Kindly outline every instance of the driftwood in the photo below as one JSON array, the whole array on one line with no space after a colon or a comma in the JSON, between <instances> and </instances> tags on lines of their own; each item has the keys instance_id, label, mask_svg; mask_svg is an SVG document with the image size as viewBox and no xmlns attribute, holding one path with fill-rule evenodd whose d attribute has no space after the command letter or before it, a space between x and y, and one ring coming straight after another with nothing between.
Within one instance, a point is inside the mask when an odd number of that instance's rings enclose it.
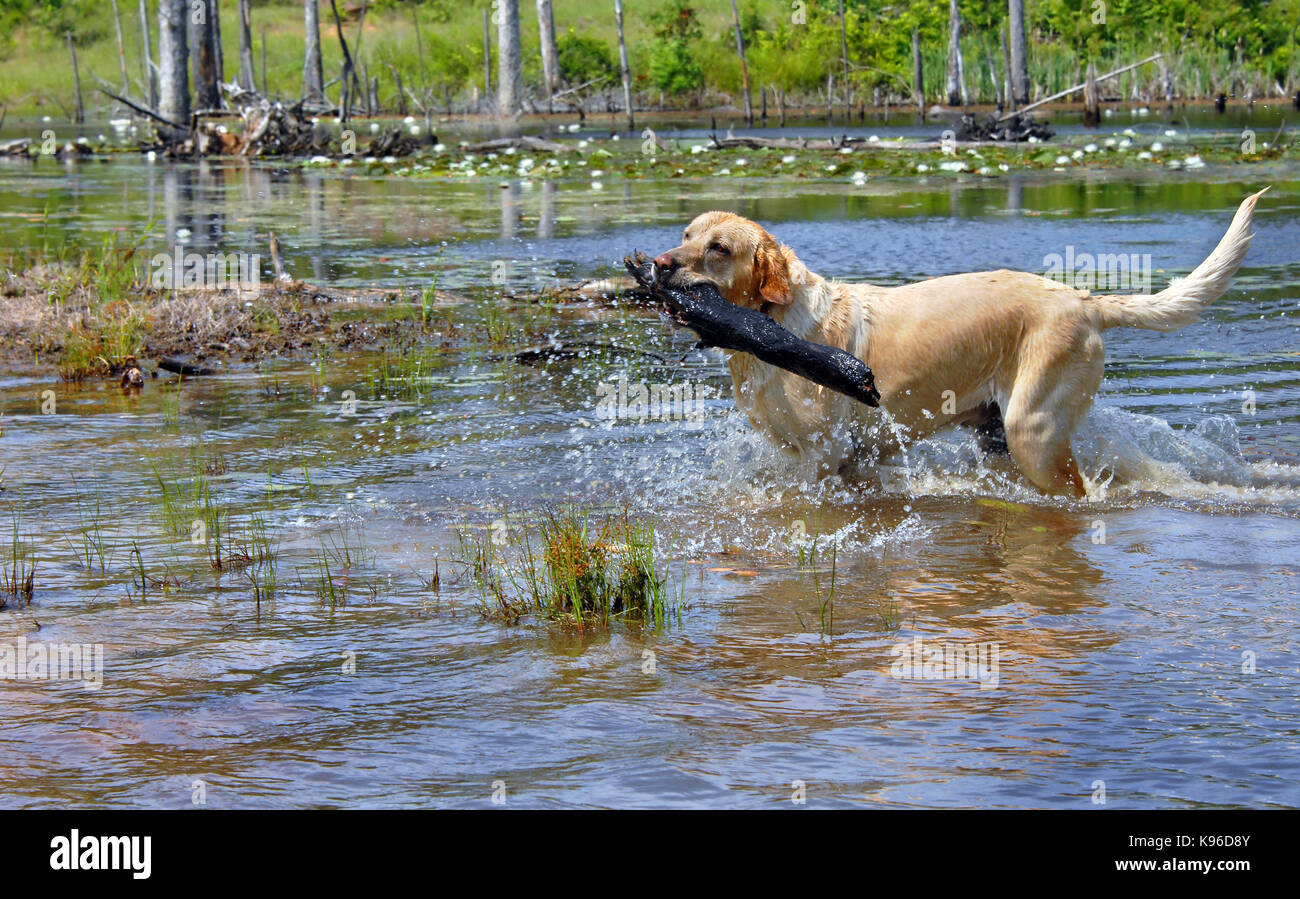
<instances>
[{"instance_id":1,"label":"driftwood","mask_svg":"<svg viewBox=\"0 0 1300 899\"><path fill-rule=\"evenodd\" d=\"M1037 121L1029 116L1016 113L1009 118L991 115L982 122L967 114L962 115L955 130L956 140L962 142L1026 142L1032 137L1040 141L1050 139L1055 133L1046 123Z\"/></svg>"},{"instance_id":2,"label":"driftwood","mask_svg":"<svg viewBox=\"0 0 1300 899\"><path fill-rule=\"evenodd\" d=\"M640 286L662 303L674 320L699 334L703 345L748 352L762 361L786 370L873 407L879 405L880 394L875 388L873 374L863 361L844 350L799 339L771 317L759 311L738 306L726 300L713 285L705 283L690 286L689 291L670 287L659 281L656 268L644 254L639 251L624 259L624 264Z\"/></svg>"},{"instance_id":3,"label":"driftwood","mask_svg":"<svg viewBox=\"0 0 1300 899\"><path fill-rule=\"evenodd\" d=\"M1022 114L1036 108L1082 90L1086 87L1086 81L1063 91L1058 92L1021 108L1018 112L1010 112L1000 117L1006 119L1018 114ZM1094 80L1098 83L1110 79L1131 70L1163 58L1163 53L1157 53L1143 60L1120 68L1100 76Z\"/></svg>"},{"instance_id":4,"label":"driftwood","mask_svg":"<svg viewBox=\"0 0 1300 899\"><path fill-rule=\"evenodd\" d=\"M573 149L565 144L530 136L506 138L491 140L472 145L466 148L467 152L477 153L484 152L491 152L507 148L526 149L541 152L566 152Z\"/></svg>"},{"instance_id":5,"label":"driftwood","mask_svg":"<svg viewBox=\"0 0 1300 899\"><path fill-rule=\"evenodd\" d=\"M156 366L161 370L184 376L205 376L220 373L215 369L194 364L175 357L161 357Z\"/></svg>"}]
</instances>

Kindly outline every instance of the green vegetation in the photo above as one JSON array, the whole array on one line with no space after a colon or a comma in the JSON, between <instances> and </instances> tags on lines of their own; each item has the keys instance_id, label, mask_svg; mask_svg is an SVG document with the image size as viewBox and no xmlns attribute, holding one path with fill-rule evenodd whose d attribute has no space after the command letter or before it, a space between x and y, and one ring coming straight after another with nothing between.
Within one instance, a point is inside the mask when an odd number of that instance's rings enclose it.
<instances>
[{"instance_id":1,"label":"green vegetation","mask_svg":"<svg viewBox=\"0 0 1300 899\"><path fill-rule=\"evenodd\" d=\"M1102 22L1097 5L1079 0L1026 0L1031 89L1040 97L1077 83L1090 58L1102 71L1164 51L1179 96L1212 97L1220 91L1263 97L1279 84L1294 92L1300 71L1295 50L1297 23L1295 5L1264 0L1108 0ZM68 116L74 97L63 32L70 30L78 47L88 103L104 107L109 101L94 91L90 72L114 84L120 81L111 6L93 0L0 0L0 101L14 112ZM391 65L412 92L430 97L435 108L463 110L483 88L482 5L438 0L380 0L370 6L357 64L381 79L381 103L390 109L399 105ZM642 103L658 102L660 91L677 106L737 105L741 79L729 4L625 0L625 20L634 88ZM752 89L773 85L801 105L824 105L828 76L834 76L837 97L844 96L838 0L740 0L741 28L747 45ZM942 0L848 0L845 26L854 96L867 102L890 93L896 103L910 97L912 31L921 34L926 96L933 102L942 94L946 67L948 4ZM612 6L577 0L554 0L562 77L571 86L598 81L589 91L616 87L616 45ZM264 27L269 91L284 98L299 96L303 53L301 5L293 0L272 0L253 7L254 56L259 70ZM962 0L963 51L968 88L976 102L990 102L995 94L990 59L1002 79L999 31L1007 21L1005 0ZM525 83L540 102L541 69L537 22L531 3L520 3ZM140 28L135 6L119 3L133 94L140 97ZM236 3L221 8L226 78L237 69ZM327 7L322 16L322 46L327 79L338 74L342 56ZM1124 98L1153 87L1163 76L1154 66L1121 77L1114 86ZM357 22L345 22L345 33L355 42Z\"/></svg>"},{"instance_id":2,"label":"green vegetation","mask_svg":"<svg viewBox=\"0 0 1300 899\"><path fill-rule=\"evenodd\" d=\"M571 504L545 511L534 528L521 521L498 520L490 528L459 530L460 548L458 562L466 571L478 597L483 616L512 624L531 614L582 626L590 624L605 626L614 620L632 621L663 628L672 615L680 616L681 601L671 602L665 589L667 577L656 567L653 524L632 519L627 511L597 520L594 514Z\"/></svg>"}]
</instances>

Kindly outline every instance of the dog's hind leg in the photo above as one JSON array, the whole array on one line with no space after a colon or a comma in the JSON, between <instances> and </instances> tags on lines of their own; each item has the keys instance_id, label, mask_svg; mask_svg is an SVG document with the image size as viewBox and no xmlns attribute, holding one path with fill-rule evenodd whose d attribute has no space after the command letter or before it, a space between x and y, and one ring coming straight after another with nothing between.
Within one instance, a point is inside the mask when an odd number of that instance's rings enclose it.
<instances>
[{"instance_id":1,"label":"dog's hind leg","mask_svg":"<svg viewBox=\"0 0 1300 899\"><path fill-rule=\"evenodd\" d=\"M1049 493L1071 495L1079 499L1086 495L1085 485L1071 447L1071 435L1091 404L1102 377L1104 365L1100 338L1095 333L1084 337L1063 357L1043 359L1033 368L1019 372L1004 413L1006 440L1009 451L1029 480L1040 489Z\"/></svg>"}]
</instances>

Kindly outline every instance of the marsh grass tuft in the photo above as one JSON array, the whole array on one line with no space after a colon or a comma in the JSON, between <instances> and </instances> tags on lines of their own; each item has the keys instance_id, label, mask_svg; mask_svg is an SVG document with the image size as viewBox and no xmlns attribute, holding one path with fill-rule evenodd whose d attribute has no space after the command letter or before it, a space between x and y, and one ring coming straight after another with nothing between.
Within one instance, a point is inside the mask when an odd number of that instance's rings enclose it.
<instances>
[{"instance_id":1,"label":"marsh grass tuft","mask_svg":"<svg viewBox=\"0 0 1300 899\"><path fill-rule=\"evenodd\" d=\"M505 531L510 535L501 540L498 529L459 531L460 557L479 597L481 611L487 618L514 623L533 613L552 620L604 626L619 620L663 627L674 613L680 619L680 603L671 603L665 590L667 577L655 567L654 524L633 519L626 510L621 515L598 517L572 504L544 511L534 530L523 523Z\"/></svg>"},{"instance_id":2,"label":"marsh grass tuft","mask_svg":"<svg viewBox=\"0 0 1300 899\"><path fill-rule=\"evenodd\" d=\"M36 563L30 553L30 548L20 539L20 514L18 509L14 507L12 532L7 559L0 559L0 611L11 607L24 608L30 605L34 594Z\"/></svg>"}]
</instances>

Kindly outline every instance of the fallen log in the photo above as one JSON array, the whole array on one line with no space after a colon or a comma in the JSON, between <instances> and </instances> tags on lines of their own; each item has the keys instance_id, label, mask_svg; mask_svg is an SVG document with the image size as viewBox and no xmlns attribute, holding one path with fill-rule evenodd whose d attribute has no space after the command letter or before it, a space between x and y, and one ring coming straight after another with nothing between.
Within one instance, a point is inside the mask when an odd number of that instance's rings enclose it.
<instances>
[{"instance_id":1,"label":"fallen log","mask_svg":"<svg viewBox=\"0 0 1300 899\"><path fill-rule=\"evenodd\" d=\"M156 365L161 370L187 377L194 376L204 376L218 374L217 370L188 362L174 357L162 357Z\"/></svg>"},{"instance_id":2,"label":"fallen log","mask_svg":"<svg viewBox=\"0 0 1300 899\"><path fill-rule=\"evenodd\" d=\"M624 265L640 285L664 305L675 321L695 331L704 345L747 352L764 362L786 370L873 407L879 405L880 395L875 387L873 374L863 361L843 350L801 339L763 312L738 306L726 300L713 285L705 283L692 286L687 290L670 287L659 281L656 268L642 252L624 258Z\"/></svg>"},{"instance_id":3,"label":"fallen log","mask_svg":"<svg viewBox=\"0 0 1300 899\"><path fill-rule=\"evenodd\" d=\"M496 139L478 143L465 148L467 152L475 153L488 152L509 148L526 149L543 152L566 152L574 148L567 145L531 136Z\"/></svg>"}]
</instances>

